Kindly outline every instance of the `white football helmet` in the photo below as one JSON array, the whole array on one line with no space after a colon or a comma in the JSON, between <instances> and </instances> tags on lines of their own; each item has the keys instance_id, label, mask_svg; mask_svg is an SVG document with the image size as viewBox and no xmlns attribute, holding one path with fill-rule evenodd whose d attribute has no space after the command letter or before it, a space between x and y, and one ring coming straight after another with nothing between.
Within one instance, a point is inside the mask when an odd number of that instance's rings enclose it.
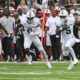
<instances>
[{"instance_id":1,"label":"white football helmet","mask_svg":"<svg viewBox=\"0 0 80 80\"><path fill-rule=\"evenodd\" d=\"M68 12L65 10L61 10L59 14L59 16L63 16L67 17L68 16Z\"/></svg>"},{"instance_id":2,"label":"white football helmet","mask_svg":"<svg viewBox=\"0 0 80 80\"><path fill-rule=\"evenodd\" d=\"M26 15L27 19L27 22L30 24L33 22L35 15L33 11L31 10L29 10Z\"/></svg>"},{"instance_id":3,"label":"white football helmet","mask_svg":"<svg viewBox=\"0 0 80 80\"><path fill-rule=\"evenodd\" d=\"M35 17L35 13L31 10L29 10L26 15L27 18L34 18Z\"/></svg>"}]
</instances>

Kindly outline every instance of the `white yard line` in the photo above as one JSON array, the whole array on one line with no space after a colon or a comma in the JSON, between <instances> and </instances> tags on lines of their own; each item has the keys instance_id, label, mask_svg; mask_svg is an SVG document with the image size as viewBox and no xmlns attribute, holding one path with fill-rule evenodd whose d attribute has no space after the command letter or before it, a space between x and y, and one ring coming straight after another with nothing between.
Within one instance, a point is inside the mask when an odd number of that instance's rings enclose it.
<instances>
[{"instance_id":1,"label":"white yard line","mask_svg":"<svg viewBox=\"0 0 80 80\"><path fill-rule=\"evenodd\" d=\"M63 75L64 73L64 75L66 74L70 75L69 74L71 75L72 74L80 74L80 72L75 71L74 73L74 71L68 72L66 71L68 70L64 71L58 70L60 71L53 71L52 74L56 73L57 74Z\"/></svg>"},{"instance_id":2,"label":"white yard line","mask_svg":"<svg viewBox=\"0 0 80 80\"><path fill-rule=\"evenodd\" d=\"M49 72L0 72L0 74L7 74L20 75L27 75L25 74L29 75L27 74L36 75L48 75L53 73Z\"/></svg>"},{"instance_id":3,"label":"white yard line","mask_svg":"<svg viewBox=\"0 0 80 80\"><path fill-rule=\"evenodd\" d=\"M41 71L33 72L35 71L29 72L20 72L22 71L18 72L7 72L9 71L5 72L1 72L0 70L0 74L2 74L9 75L7 74L12 75L47 75L56 74L61 75L65 74L63 75L68 74L68 75L71 74L80 74L80 72L75 71L77 72L71 72L59 71L47 72L49 71L45 72Z\"/></svg>"},{"instance_id":4,"label":"white yard line","mask_svg":"<svg viewBox=\"0 0 80 80\"><path fill-rule=\"evenodd\" d=\"M27 61L21 62L15 62L17 61L10 62L0 61L0 64L3 64L1 63L6 64L10 64L8 63L13 64L28 64ZM69 63L69 61L52 61L49 63ZM35 61L31 62L34 64L38 64L39 62L39 64L44 63L46 62L44 61ZM80 64L80 61L79 62Z\"/></svg>"}]
</instances>

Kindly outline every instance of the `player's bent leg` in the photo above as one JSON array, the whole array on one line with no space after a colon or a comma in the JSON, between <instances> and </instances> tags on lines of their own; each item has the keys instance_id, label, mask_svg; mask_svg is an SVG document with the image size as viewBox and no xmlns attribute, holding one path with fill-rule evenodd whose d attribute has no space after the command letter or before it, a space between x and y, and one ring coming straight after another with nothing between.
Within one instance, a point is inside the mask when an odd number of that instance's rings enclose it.
<instances>
[{"instance_id":1,"label":"player's bent leg","mask_svg":"<svg viewBox=\"0 0 80 80\"><path fill-rule=\"evenodd\" d=\"M52 68L52 67L48 60L46 52L43 47L41 42L38 38L34 41L33 42L33 43L38 49L42 54L43 52L43 55L45 59L46 63L48 67L48 68Z\"/></svg>"},{"instance_id":2,"label":"player's bent leg","mask_svg":"<svg viewBox=\"0 0 80 80\"><path fill-rule=\"evenodd\" d=\"M52 68L52 67L48 60L47 55L42 45L39 49L40 52L44 54L43 55L45 59L46 63L48 67L48 68Z\"/></svg>"},{"instance_id":3,"label":"player's bent leg","mask_svg":"<svg viewBox=\"0 0 80 80\"><path fill-rule=\"evenodd\" d=\"M66 44L65 46L69 51L73 59L74 64L77 64L78 62L78 60L73 49L71 45L70 46L71 42L70 44Z\"/></svg>"},{"instance_id":4,"label":"player's bent leg","mask_svg":"<svg viewBox=\"0 0 80 80\"><path fill-rule=\"evenodd\" d=\"M72 58L69 54L69 52L66 48L64 51L63 49L63 55L65 56L69 56L70 59L68 68L66 69L69 70L73 69L74 66Z\"/></svg>"},{"instance_id":5,"label":"player's bent leg","mask_svg":"<svg viewBox=\"0 0 80 80\"><path fill-rule=\"evenodd\" d=\"M24 45L25 53L27 58L28 64L33 64L31 63L32 61L31 55L29 51L29 50L32 43L31 39L27 36L25 36L24 39Z\"/></svg>"}]
</instances>

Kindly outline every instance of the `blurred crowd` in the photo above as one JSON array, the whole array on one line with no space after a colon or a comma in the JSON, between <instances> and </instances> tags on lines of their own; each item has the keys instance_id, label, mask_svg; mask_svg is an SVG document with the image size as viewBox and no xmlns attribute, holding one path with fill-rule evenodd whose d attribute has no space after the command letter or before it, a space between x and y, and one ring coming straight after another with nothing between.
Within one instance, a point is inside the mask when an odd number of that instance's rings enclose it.
<instances>
[{"instance_id":1,"label":"blurred crowd","mask_svg":"<svg viewBox=\"0 0 80 80\"><path fill-rule=\"evenodd\" d=\"M52 15L60 17L58 16L60 15L58 15L61 10L66 10L69 14L70 15L75 17L74 34L76 38L80 39L80 11L79 7L78 7L75 5L67 5L67 7L65 6L57 6L52 3L54 2L50 2L53 4L49 4L47 8L43 10L43 5L41 5L41 1L39 5L35 0L10 0L9 5L7 1L8 0L0 0L0 56L0 60L9 61L26 61L27 59L26 54L24 48L24 33L23 35L24 27L24 23L25 23L27 18L26 17L26 13L30 10L34 12L35 13L35 17L36 17L40 20L41 24L41 28L42 30L40 35L39 36L40 39L43 45L45 50L47 53L48 59L51 60L59 60L57 61L68 59L68 57L64 57L62 53L63 53L62 48L61 37L60 33L58 36L57 33L54 33L54 40L53 37L51 35L51 33L49 33L49 29L47 29L46 24L47 19ZM34 59L35 61L44 59L43 56L34 45L35 44L32 44L30 50L33 61ZM73 47L77 57L78 58L80 59L80 43L76 43ZM51 27L51 29L53 33L55 29L52 29ZM2 27L1 26L4 26L4 28ZM10 17L7 17L8 16ZM58 21L58 18L57 19Z\"/></svg>"}]
</instances>

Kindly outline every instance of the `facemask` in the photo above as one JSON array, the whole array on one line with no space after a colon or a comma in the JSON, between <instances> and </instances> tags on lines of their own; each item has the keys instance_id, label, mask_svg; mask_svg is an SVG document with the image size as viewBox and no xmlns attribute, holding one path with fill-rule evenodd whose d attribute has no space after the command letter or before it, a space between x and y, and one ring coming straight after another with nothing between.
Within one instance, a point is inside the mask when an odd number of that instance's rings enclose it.
<instances>
[{"instance_id":1,"label":"facemask","mask_svg":"<svg viewBox=\"0 0 80 80\"><path fill-rule=\"evenodd\" d=\"M33 23L33 18L28 18L27 21L29 24Z\"/></svg>"}]
</instances>

